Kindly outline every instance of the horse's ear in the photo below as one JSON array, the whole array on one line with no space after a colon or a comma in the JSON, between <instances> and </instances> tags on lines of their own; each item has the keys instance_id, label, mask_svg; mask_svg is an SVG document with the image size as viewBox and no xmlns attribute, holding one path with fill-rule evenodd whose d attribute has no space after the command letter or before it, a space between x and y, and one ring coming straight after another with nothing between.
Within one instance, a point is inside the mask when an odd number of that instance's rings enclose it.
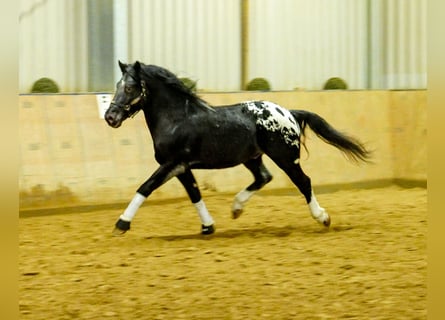
<instances>
[{"instance_id":1,"label":"horse's ear","mask_svg":"<svg viewBox=\"0 0 445 320\"><path fill-rule=\"evenodd\" d=\"M138 61L135 62L133 67L136 72L139 72L141 68L140 62Z\"/></svg>"},{"instance_id":2,"label":"horse's ear","mask_svg":"<svg viewBox=\"0 0 445 320\"><path fill-rule=\"evenodd\" d=\"M127 65L123 63L119 60L118 59L119 66L123 74L125 72Z\"/></svg>"}]
</instances>

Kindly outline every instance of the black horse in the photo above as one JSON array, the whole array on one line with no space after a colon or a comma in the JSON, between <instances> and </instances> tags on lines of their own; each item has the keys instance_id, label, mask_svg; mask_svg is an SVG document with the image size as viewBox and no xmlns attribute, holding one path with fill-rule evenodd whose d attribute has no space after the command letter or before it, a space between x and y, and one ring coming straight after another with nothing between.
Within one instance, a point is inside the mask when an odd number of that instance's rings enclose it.
<instances>
[{"instance_id":1,"label":"black horse","mask_svg":"<svg viewBox=\"0 0 445 320\"><path fill-rule=\"evenodd\" d=\"M288 175L304 196L314 219L326 227L330 226L330 217L318 203L311 186L311 180L302 170L299 164L301 141L307 125L324 141L343 151L348 158L356 162L369 160L370 152L356 139L339 132L317 114L301 110L288 110L268 101L249 101L227 106L213 107L193 93L171 72L159 66L147 65L137 61L131 65L118 62L123 76L116 86L116 93L105 115L106 122L113 128L119 128L123 121L142 110L154 144L155 158L160 165L150 178L140 186L131 202L115 224L114 234L122 234L129 230L131 221L144 200L156 189L173 177L177 177L184 187L197 210L201 220L201 234L214 234L214 221L201 198L200 190L192 173L192 169L216 169L232 167L242 163L253 175L255 181L237 194L232 205L232 217L237 218L241 215L244 205L251 196L271 180L272 176L263 164L262 157L265 153Z\"/></svg>"}]
</instances>

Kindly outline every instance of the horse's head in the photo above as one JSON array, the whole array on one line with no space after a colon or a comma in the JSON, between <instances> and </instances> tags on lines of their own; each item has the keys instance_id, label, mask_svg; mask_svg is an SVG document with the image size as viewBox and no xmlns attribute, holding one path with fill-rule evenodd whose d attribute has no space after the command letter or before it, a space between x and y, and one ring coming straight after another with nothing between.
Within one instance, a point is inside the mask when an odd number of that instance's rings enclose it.
<instances>
[{"instance_id":1,"label":"horse's head","mask_svg":"<svg viewBox=\"0 0 445 320\"><path fill-rule=\"evenodd\" d=\"M116 83L116 91L112 101L104 116L105 120L111 127L116 128L120 127L123 121L130 117L134 116L142 107L141 104L146 97L146 91L145 82L140 77L141 64L138 61L133 64L125 64L119 61L119 65L122 72L122 78Z\"/></svg>"}]
</instances>

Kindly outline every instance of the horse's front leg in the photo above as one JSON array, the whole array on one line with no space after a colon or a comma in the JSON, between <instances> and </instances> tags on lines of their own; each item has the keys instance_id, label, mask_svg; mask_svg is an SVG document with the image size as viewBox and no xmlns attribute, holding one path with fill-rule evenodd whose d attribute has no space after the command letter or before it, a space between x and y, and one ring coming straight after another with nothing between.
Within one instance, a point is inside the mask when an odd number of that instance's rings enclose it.
<instances>
[{"instance_id":1,"label":"horse's front leg","mask_svg":"<svg viewBox=\"0 0 445 320\"><path fill-rule=\"evenodd\" d=\"M196 209L201 220L201 234L206 235L213 234L215 230L214 227L214 221L209 213L203 200L202 199L201 194L195 179L191 171L192 170L187 169L184 173L178 175L177 177L182 184L186 190L191 201L194 205Z\"/></svg>"},{"instance_id":2,"label":"horse's front leg","mask_svg":"<svg viewBox=\"0 0 445 320\"><path fill-rule=\"evenodd\" d=\"M153 173L151 177L142 184L138 189L135 195L132 200L127 207L124 212L119 218L115 225L115 229L113 230L113 234L120 235L124 233L130 229L130 224L136 213L139 208L149 195L156 189L173 177L178 175L184 173L186 169L185 165L181 164L168 163L162 165Z\"/></svg>"}]
</instances>

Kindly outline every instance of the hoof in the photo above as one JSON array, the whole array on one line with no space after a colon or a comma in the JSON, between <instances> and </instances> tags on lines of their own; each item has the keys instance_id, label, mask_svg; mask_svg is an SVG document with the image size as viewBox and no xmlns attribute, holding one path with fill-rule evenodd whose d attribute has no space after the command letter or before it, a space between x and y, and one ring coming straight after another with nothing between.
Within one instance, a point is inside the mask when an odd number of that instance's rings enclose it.
<instances>
[{"instance_id":1,"label":"hoof","mask_svg":"<svg viewBox=\"0 0 445 320\"><path fill-rule=\"evenodd\" d=\"M126 230L122 230L117 228L114 228L112 232L112 235L116 236L120 236L124 234L125 232L126 234Z\"/></svg>"},{"instance_id":2,"label":"hoof","mask_svg":"<svg viewBox=\"0 0 445 320\"><path fill-rule=\"evenodd\" d=\"M313 217L318 223L324 225L322 226L329 227L331 224L331 217L325 212L323 212L323 215L317 217Z\"/></svg>"},{"instance_id":3,"label":"hoof","mask_svg":"<svg viewBox=\"0 0 445 320\"><path fill-rule=\"evenodd\" d=\"M243 210L241 209L234 209L232 212L232 218L235 219L239 218L243 212Z\"/></svg>"},{"instance_id":4,"label":"hoof","mask_svg":"<svg viewBox=\"0 0 445 320\"><path fill-rule=\"evenodd\" d=\"M331 223L331 220L329 215L322 207L321 210L317 215L313 215L313 218L319 223L325 226L325 227L329 227Z\"/></svg>"},{"instance_id":5,"label":"hoof","mask_svg":"<svg viewBox=\"0 0 445 320\"><path fill-rule=\"evenodd\" d=\"M202 225L202 227L201 234L204 235L209 235L214 233L215 231L215 229L213 225L208 226Z\"/></svg>"},{"instance_id":6,"label":"hoof","mask_svg":"<svg viewBox=\"0 0 445 320\"><path fill-rule=\"evenodd\" d=\"M324 222L323 220L323 224L325 227L329 227L331 223L331 220L329 216L328 216L326 220Z\"/></svg>"},{"instance_id":7,"label":"hoof","mask_svg":"<svg viewBox=\"0 0 445 320\"><path fill-rule=\"evenodd\" d=\"M130 229L130 222L119 219L116 223L113 231L113 235L121 235L123 234Z\"/></svg>"}]
</instances>

